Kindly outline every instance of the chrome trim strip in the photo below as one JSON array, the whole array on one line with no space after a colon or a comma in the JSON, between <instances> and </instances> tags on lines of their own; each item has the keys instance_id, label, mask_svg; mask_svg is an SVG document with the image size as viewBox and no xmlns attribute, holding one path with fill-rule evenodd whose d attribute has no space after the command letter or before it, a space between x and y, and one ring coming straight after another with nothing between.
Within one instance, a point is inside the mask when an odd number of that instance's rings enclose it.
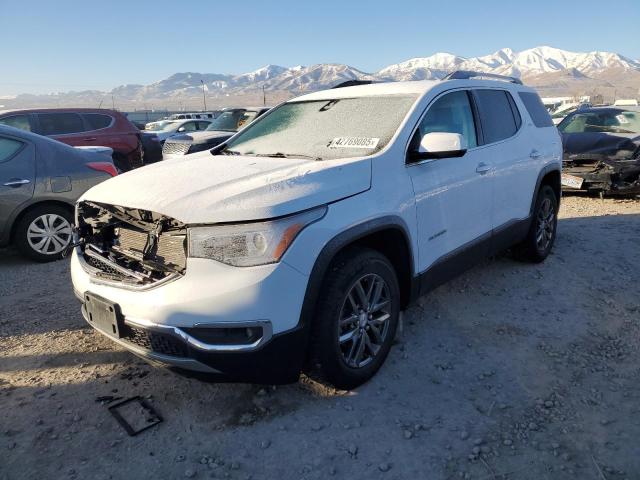
<instances>
[{"instance_id":1,"label":"chrome trim strip","mask_svg":"<svg viewBox=\"0 0 640 480\"><path fill-rule=\"evenodd\" d=\"M222 322L214 324L210 324L198 323L193 325L193 328L238 328L261 327L263 336L254 342L249 344L230 345L224 344L208 344L197 339L178 327L159 324L143 319L137 319L125 316L124 323L139 328L153 330L174 336L180 339L192 347L205 352L248 352L253 351L261 347L269 341L273 335L273 331L271 322L266 320L235 322Z\"/></svg>"},{"instance_id":2,"label":"chrome trim strip","mask_svg":"<svg viewBox=\"0 0 640 480\"><path fill-rule=\"evenodd\" d=\"M97 252L92 245L87 245L84 253L88 256L97 260L103 263L124 275L141 281L147 280L148 278L136 272L131 271L108 259L104 257Z\"/></svg>"},{"instance_id":3,"label":"chrome trim strip","mask_svg":"<svg viewBox=\"0 0 640 480\"><path fill-rule=\"evenodd\" d=\"M99 273L101 270L95 268L88 264L84 258L81 248L78 246L76 250L77 257L80 264L83 269L90 277L90 282L94 284L107 286L129 290L140 291L149 290L160 286L182 277L181 273L173 273L162 279L150 284L140 285L100 278Z\"/></svg>"},{"instance_id":4,"label":"chrome trim strip","mask_svg":"<svg viewBox=\"0 0 640 480\"><path fill-rule=\"evenodd\" d=\"M220 371L191 358L177 357L161 354L148 350L142 348L126 340L114 337L98 329L87 321L84 307L80 309L84 318L94 330L120 345L132 353L151 363L158 363L164 366L172 366L185 369L207 373L221 373Z\"/></svg>"}]
</instances>

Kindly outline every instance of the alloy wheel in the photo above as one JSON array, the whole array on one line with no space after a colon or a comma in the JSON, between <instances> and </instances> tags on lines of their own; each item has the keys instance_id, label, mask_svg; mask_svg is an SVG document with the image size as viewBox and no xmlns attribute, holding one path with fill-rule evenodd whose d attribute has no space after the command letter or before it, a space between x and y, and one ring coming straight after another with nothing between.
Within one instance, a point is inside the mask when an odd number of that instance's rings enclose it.
<instances>
[{"instance_id":1,"label":"alloy wheel","mask_svg":"<svg viewBox=\"0 0 640 480\"><path fill-rule=\"evenodd\" d=\"M34 219L29 226L27 230L27 240L30 247L35 251L41 254L48 255L55 255L60 253L70 244L72 236L72 228L69 222L62 216L55 214L44 214Z\"/></svg>"},{"instance_id":2,"label":"alloy wheel","mask_svg":"<svg viewBox=\"0 0 640 480\"><path fill-rule=\"evenodd\" d=\"M540 251L545 251L549 246L553 237L555 226L555 212L551 198L545 197L542 202L538 211L537 217L536 234L536 245Z\"/></svg>"},{"instance_id":3,"label":"alloy wheel","mask_svg":"<svg viewBox=\"0 0 640 480\"><path fill-rule=\"evenodd\" d=\"M350 368L361 368L372 362L382 347L388 335L391 315L391 299L389 287L382 277L376 274L367 274L359 279L353 284L345 298L340 313L338 329L338 341L343 360Z\"/></svg>"}]
</instances>

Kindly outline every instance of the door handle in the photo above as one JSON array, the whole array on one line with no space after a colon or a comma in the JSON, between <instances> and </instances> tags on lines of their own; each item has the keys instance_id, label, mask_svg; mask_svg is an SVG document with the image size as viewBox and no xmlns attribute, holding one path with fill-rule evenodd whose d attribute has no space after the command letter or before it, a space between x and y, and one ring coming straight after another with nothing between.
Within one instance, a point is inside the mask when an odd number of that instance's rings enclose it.
<instances>
[{"instance_id":1,"label":"door handle","mask_svg":"<svg viewBox=\"0 0 640 480\"><path fill-rule=\"evenodd\" d=\"M483 162L482 162L477 165L476 170L477 173L484 174L491 170L491 166Z\"/></svg>"},{"instance_id":2,"label":"door handle","mask_svg":"<svg viewBox=\"0 0 640 480\"><path fill-rule=\"evenodd\" d=\"M94 141L98 139L95 137L87 137L89 138L84 138L83 141Z\"/></svg>"},{"instance_id":3,"label":"door handle","mask_svg":"<svg viewBox=\"0 0 640 480\"><path fill-rule=\"evenodd\" d=\"M530 153L530 158L535 159L536 159L540 158L542 154L538 151L535 149L533 149Z\"/></svg>"},{"instance_id":4,"label":"door handle","mask_svg":"<svg viewBox=\"0 0 640 480\"><path fill-rule=\"evenodd\" d=\"M29 184L31 180L25 179L13 179L9 181L4 183L3 185L9 187L16 188L22 185Z\"/></svg>"}]
</instances>

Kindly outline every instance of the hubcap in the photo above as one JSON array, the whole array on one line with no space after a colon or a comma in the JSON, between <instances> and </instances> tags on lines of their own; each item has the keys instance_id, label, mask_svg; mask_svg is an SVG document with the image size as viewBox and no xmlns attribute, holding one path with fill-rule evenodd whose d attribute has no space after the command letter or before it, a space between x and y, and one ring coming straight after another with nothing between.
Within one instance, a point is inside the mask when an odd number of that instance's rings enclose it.
<instances>
[{"instance_id":1,"label":"hubcap","mask_svg":"<svg viewBox=\"0 0 640 480\"><path fill-rule=\"evenodd\" d=\"M388 285L378 274L369 274L362 277L353 284L344 300L339 319L338 343L345 363L351 368L361 368L370 363L379 352L387 337L389 329L391 314L391 302Z\"/></svg>"},{"instance_id":2,"label":"hubcap","mask_svg":"<svg viewBox=\"0 0 640 480\"><path fill-rule=\"evenodd\" d=\"M536 238L537 246L539 250L543 251L547 249L552 239L555 227L555 212L550 198L544 198L537 215Z\"/></svg>"},{"instance_id":3,"label":"hubcap","mask_svg":"<svg viewBox=\"0 0 640 480\"><path fill-rule=\"evenodd\" d=\"M72 236L72 229L70 223L63 217L56 214L46 214L38 217L32 221L27 230L27 240L31 248L39 253L47 255L54 255L63 251L70 243Z\"/></svg>"}]
</instances>

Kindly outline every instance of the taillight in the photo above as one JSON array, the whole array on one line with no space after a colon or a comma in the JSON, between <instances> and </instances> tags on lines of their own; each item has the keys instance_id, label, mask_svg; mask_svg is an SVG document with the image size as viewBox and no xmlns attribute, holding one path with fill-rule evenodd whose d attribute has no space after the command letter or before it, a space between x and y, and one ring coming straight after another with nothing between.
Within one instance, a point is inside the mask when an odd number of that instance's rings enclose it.
<instances>
[{"instance_id":1,"label":"taillight","mask_svg":"<svg viewBox=\"0 0 640 480\"><path fill-rule=\"evenodd\" d=\"M90 168L97 171L101 171L107 173L113 177L115 177L118 173L115 167L112 163L106 162L91 162L86 164Z\"/></svg>"}]
</instances>

